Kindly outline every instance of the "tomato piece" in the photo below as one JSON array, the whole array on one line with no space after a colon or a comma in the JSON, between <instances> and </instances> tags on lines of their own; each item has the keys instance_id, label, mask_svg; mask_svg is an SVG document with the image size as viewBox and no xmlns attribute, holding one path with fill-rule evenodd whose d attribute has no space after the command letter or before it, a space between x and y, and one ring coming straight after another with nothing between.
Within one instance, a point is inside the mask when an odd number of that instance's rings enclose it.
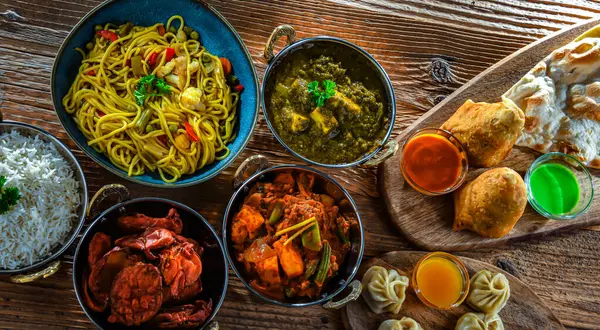
<instances>
[{"instance_id":1,"label":"tomato piece","mask_svg":"<svg viewBox=\"0 0 600 330\"><path fill-rule=\"evenodd\" d=\"M158 55L155 51L154 53L152 53L147 63L151 66L154 66L156 64L156 60Z\"/></svg>"},{"instance_id":2,"label":"tomato piece","mask_svg":"<svg viewBox=\"0 0 600 330\"><path fill-rule=\"evenodd\" d=\"M232 70L232 66L230 62L227 58L220 58L220 61L222 64L224 72L224 75L227 76L231 74Z\"/></svg>"},{"instance_id":3,"label":"tomato piece","mask_svg":"<svg viewBox=\"0 0 600 330\"><path fill-rule=\"evenodd\" d=\"M185 128L187 133L190 137L190 139L194 142L199 142L199 138L198 137L194 131L193 128L189 122L185 122Z\"/></svg>"},{"instance_id":4,"label":"tomato piece","mask_svg":"<svg viewBox=\"0 0 600 330\"><path fill-rule=\"evenodd\" d=\"M103 38L111 41L112 42L116 41L118 39L118 35L114 32L106 30L100 30L102 31L98 31L97 34L98 35Z\"/></svg>"},{"instance_id":5,"label":"tomato piece","mask_svg":"<svg viewBox=\"0 0 600 330\"><path fill-rule=\"evenodd\" d=\"M166 48L165 52L166 62L172 61L170 60L175 56L175 52L174 48Z\"/></svg>"},{"instance_id":6,"label":"tomato piece","mask_svg":"<svg viewBox=\"0 0 600 330\"><path fill-rule=\"evenodd\" d=\"M233 87L233 88L235 92L239 93L243 92L245 88L244 87L242 84L239 84Z\"/></svg>"}]
</instances>

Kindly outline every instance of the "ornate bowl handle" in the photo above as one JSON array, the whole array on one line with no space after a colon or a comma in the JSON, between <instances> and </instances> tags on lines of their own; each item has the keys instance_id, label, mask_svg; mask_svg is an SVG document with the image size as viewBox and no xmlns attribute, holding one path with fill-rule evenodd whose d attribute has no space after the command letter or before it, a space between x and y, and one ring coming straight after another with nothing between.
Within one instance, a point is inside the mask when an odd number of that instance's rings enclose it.
<instances>
[{"instance_id":1,"label":"ornate bowl handle","mask_svg":"<svg viewBox=\"0 0 600 330\"><path fill-rule=\"evenodd\" d=\"M0 122L4 121L3 120L3 115L1 109L0 111Z\"/></svg>"},{"instance_id":2,"label":"ornate bowl handle","mask_svg":"<svg viewBox=\"0 0 600 330\"><path fill-rule=\"evenodd\" d=\"M269 63L274 57L273 53L275 44L280 37L285 36L287 37L287 46L293 44L296 40L296 34L295 30L292 26L288 25L281 25L274 29L267 42L265 46L264 53L264 57Z\"/></svg>"},{"instance_id":3,"label":"ornate bowl handle","mask_svg":"<svg viewBox=\"0 0 600 330\"><path fill-rule=\"evenodd\" d=\"M131 199L130 191L124 186L120 184L111 184L101 187L95 194L90 201L89 206L87 212L87 216L92 219L99 215L103 211L101 208L103 201L110 197L116 197L119 203Z\"/></svg>"},{"instance_id":4,"label":"ornate bowl handle","mask_svg":"<svg viewBox=\"0 0 600 330\"><path fill-rule=\"evenodd\" d=\"M33 273L16 275L10 277L10 282L19 284L26 283L35 281L39 279L47 278L56 273L61 267L61 260L56 260L48 265L47 267L39 271Z\"/></svg>"},{"instance_id":5,"label":"ornate bowl handle","mask_svg":"<svg viewBox=\"0 0 600 330\"><path fill-rule=\"evenodd\" d=\"M213 321L209 323L206 327L207 330L220 330L219 325L217 321Z\"/></svg>"},{"instance_id":6,"label":"ornate bowl handle","mask_svg":"<svg viewBox=\"0 0 600 330\"><path fill-rule=\"evenodd\" d=\"M396 154L399 148L399 145L397 141L391 138L384 147L384 149L372 157L372 158L359 166L366 168L376 167L377 166Z\"/></svg>"},{"instance_id":7,"label":"ornate bowl handle","mask_svg":"<svg viewBox=\"0 0 600 330\"><path fill-rule=\"evenodd\" d=\"M362 290L362 283L358 280L354 280L348 285L352 290L350 294L344 298L336 302L331 300L323 305L324 308L331 309L339 309L343 307L352 301L356 300L360 297Z\"/></svg>"},{"instance_id":8,"label":"ornate bowl handle","mask_svg":"<svg viewBox=\"0 0 600 330\"><path fill-rule=\"evenodd\" d=\"M254 174L259 172L269 167L269 163L267 158L262 155L258 154L247 158L242 163L235 172L233 180L233 187L236 191L248 178Z\"/></svg>"}]
</instances>

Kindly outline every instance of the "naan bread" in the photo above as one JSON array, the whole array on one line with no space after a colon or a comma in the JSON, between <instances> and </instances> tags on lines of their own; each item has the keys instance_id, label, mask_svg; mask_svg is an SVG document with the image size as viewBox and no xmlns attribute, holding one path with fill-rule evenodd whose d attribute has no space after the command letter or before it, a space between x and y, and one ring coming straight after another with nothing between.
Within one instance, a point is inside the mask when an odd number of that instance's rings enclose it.
<instances>
[{"instance_id":1,"label":"naan bread","mask_svg":"<svg viewBox=\"0 0 600 330\"><path fill-rule=\"evenodd\" d=\"M527 147L546 153L558 151L572 155L589 167L600 168L600 37L585 37L558 49L538 64L504 95L515 102L525 113L525 127L516 145Z\"/></svg>"}]
</instances>

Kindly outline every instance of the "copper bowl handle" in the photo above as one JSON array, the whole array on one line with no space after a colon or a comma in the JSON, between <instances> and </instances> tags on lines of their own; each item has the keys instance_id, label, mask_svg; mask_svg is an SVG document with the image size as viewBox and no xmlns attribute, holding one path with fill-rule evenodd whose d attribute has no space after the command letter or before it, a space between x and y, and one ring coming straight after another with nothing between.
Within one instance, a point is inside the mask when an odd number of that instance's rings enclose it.
<instances>
[{"instance_id":1,"label":"copper bowl handle","mask_svg":"<svg viewBox=\"0 0 600 330\"><path fill-rule=\"evenodd\" d=\"M120 184L110 184L102 187L97 191L90 201L89 206L87 212L87 216L92 219L99 215L103 210L101 207L103 203L107 198L114 197L117 199L118 203L131 199L130 191L124 186Z\"/></svg>"},{"instance_id":2,"label":"copper bowl handle","mask_svg":"<svg viewBox=\"0 0 600 330\"><path fill-rule=\"evenodd\" d=\"M350 294L344 298L340 300L335 302L331 300L323 305L324 308L331 309L339 309L343 307L352 301L356 300L360 297L362 290L362 283L358 280L354 280L348 285L352 290Z\"/></svg>"},{"instance_id":3,"label":"copper bowl handle","mask_svg":"<svg viewBox=\"0 0 600 330\"><path fill-rule=\"evenodd\" d=\"M292 26L288 25L281 25L274 29L269 38L265 46L264 51L264 57L269 63L274 57L274 52L273 54L275 44L280 37L285 36L287 37L287 46L293 44L296 40L296 34L295 30Z\"/></svg>"},{"instance_id":4,"label":"copper bowl handle","mask_svg":"<svg viewBox=\"0 0 600 330\"><path fill-rule=\"evenodd\" d=\"M19 284L26 283L35 281L39 279L47 278L59 271L61 267L61 261L57 260L49 264L48 266L41 270L33 273L16 275L10 277L10 282Z\"/></svg>"},{"instance_id":5,"label":"copper bowl handle","mask_svg":"<svg viewBox=\"0 0 600 330\"><path fill-rule=\"evenodd\" d=\"M248 178L254 174L259 172L269 167L269 163L267 158L262 155L258 154L247 158L242 163L235 172L234 177L232 182L234 190L238 189Z\"/></svg>"},{"instance_id":6,"label":"copper bowl handle","mask_svg":"<svg viewBox=\"0 0 600 330\"><path fill-rule=\"evenodd\" d=\"M391 138L385 145L383 150L376 154L369 160L358 166L365 168L370 168L375 167L382 163L396 154L399 149L399 145L397 141Z\"/></svg>"}]
</instances>

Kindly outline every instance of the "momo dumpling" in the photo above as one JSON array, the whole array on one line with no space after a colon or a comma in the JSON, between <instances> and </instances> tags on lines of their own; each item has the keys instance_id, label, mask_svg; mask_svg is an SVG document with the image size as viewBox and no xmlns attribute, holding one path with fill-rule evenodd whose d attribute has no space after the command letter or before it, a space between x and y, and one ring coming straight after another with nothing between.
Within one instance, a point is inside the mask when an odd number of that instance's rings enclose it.
<instances>
[{"instance_id":1,"label":"momo dumpling","mask_svg":"<svg viewBox=\"0 0 600 330\"><path fill-rule=\"evenodd\" d=\"M405 299L405 291L409 284L409 280L407 276L402 276L395 270L389 270L380 266L373 266L367 270L363 277L362 282L363 289L362 296L373 312L378 314L386 312L390 312L396 314L400 311L401 306Z\"/></svg>"},{"instance_id":2,"label":"momo dumpling","mask_svg":"<svg viewBox=\"0 0 600 330\"><path fill-rule=\"evenodd\" d=\"M470 291L466 302L473 308L489 315L498 314L500 311L506 304L510 296L510 287L509 282L505 275L501 273L493 273L488 270L481 270L472 277Z\"/></svg>"},{"instance_id":3,"label":"momo dumpling","mask_svg":"<svg viewBox=\"0 0 600 330\"><path fill-rule=\"evenodd\" d=\"M455 327L455 330L504 330L504 326L502 321L498 315L496 314L488 317L484 314L480 313L466 313L459 319Z\"/></svg>"},{"instance_id":4,"label":"momo dumpling","mask_svg":"<svg viewBox=\"0 0 600 330\"><path fill-rule=\"evenodd\" d=\"M411 318L407 317L403 317L402 319L398 320L387 320L381 323L378 330L424 330L416 321Z\"/></svg>"}]
</instances>

